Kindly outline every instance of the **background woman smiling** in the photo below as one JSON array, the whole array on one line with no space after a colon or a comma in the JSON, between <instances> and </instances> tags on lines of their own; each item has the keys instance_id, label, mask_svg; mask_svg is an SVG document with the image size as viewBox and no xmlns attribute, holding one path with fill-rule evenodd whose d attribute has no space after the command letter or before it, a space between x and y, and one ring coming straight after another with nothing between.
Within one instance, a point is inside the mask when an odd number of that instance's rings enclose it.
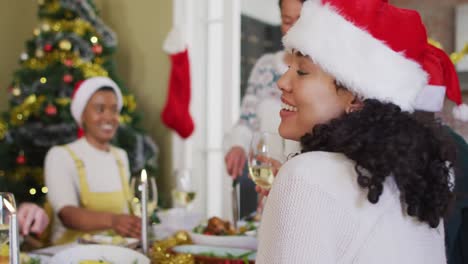
<instances>
[{"instance_id":1,"label":"background woman smiling","mask_svg":"<svg viewBox=\"0 0 468 264\"><path fill-rule=\"evenodd\" d=\"M119 114L122 107L122 96L117 84L107 77L95 77L84 81L75 92L71 106L71 112L76 122L82 129L84 137L64 146L58 146L51 149L47 155L45 162L46 183L49 189L48 198L56 215L53 228L53 235L52 239L55 244L61 244L71 242L83 233L112 230L123 236L139 237L141 230L140 218L129 215L128 203L130 198L128 185L129 173L128 157L124 150L114 147L110 143L115 134L119 124Z\"/></svg>"}]
</instances>

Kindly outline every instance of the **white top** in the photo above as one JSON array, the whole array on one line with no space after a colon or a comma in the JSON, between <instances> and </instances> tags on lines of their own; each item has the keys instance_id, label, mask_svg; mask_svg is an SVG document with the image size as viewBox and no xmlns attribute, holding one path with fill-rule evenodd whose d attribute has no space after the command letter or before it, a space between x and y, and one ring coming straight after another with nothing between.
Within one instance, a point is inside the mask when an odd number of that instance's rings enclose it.
<instances>
[{"instance_id":1,"label":"white top","mask_svg":"<svg viewBox=\"0 0 468 264\"><path fill-rule=\"evenodd\" d=\"M225 147L227 151L234 146L240 146L247 152L254 131L261 131L274 133L278 133L278 128L281 120L279 114L281 107L281 92L278 88L277 83L278 79L286 72L287 66L284 62L285 51L278 51L280 52L266 54L259 58L253 68L248 81L246 93L242 99L240 119L232 129L225 141ZM286 154L299 151L299 146L297 142L286 140Z\"/></svg>"},{"instance_id":2,"label":"white top","mask_svg":"<svg viewBox=\"0 0 468 264\"><path fill-rule=\"evenodd\" d=\"M78 172L76 165L70 154L64 147L57 146L50 149L45 158L45 182L48 189L48 199L55 213L52 242L58 239L65 230L65 229L56 214L65 206L80 206L80 188ZM112 152L103 151L96 148L89 144L85 138L83 138L68 144L71 149L84 164L88 184L91 192L114 192L122 190L121 179L117 162ZM129 164L127 155L124 150L117 148L117 152L127 172L127 177L129 177Z\"/></svg>"},{"instance_id":3,"label":"white top","mask_svg":"<svg viewBox=\"0 0 468 264\"><path fill-rule=\"evenodd\" d=\"M435 229L413 217L407 216L401 205L399 191L392 177L388 177L384 184L383 192L377 204L371 204L367 199L367 191L359 187L353 161L340 154L325 152L309 152L297 156L285 163L278 173L266 203L259 234L259 245L256 264L294 263L393 264L437 264L446 263L444 240L443 222Z\"/></svg>"}]
</instances>

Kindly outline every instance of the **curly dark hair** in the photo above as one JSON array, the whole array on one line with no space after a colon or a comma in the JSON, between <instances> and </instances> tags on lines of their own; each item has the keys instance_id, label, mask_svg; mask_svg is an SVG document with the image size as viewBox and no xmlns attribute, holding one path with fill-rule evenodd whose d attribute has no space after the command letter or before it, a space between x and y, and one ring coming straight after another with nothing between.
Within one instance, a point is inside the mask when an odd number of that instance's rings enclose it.
<instances>
[{"instance_id":1,"label":"curly dark hair","mask_svg":"<svg viewBox=\"0 0 468 264\"><path fill-rule=\"evenodd\" d=\"M438 226L441 218L445 216L454 197L451 188L450 175L455 156L453 145L448 138L439 122L435 120L422 120L390 103L384 103L371 99L363 101L363 108L333 120L328 123L315 126L312 131L301 138L302 152L317 151L325 151L342 153L355 162L355 169L358 175L357 181L360 186L368 189L367 199L373 204L377 203L383 191L383 181L392 174L401 193L401 200L405 203L408 215L416 217L422 222L426 222L433 228Z\"/></svg>"}]
</instances>

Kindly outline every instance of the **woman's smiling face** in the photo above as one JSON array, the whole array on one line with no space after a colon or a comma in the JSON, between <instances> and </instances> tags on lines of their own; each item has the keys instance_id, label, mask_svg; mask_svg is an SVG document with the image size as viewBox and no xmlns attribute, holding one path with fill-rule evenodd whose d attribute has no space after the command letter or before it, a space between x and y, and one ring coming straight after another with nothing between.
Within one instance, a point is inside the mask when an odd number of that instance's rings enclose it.
<instances>
[{"instance_id":1,"label":"woman's smiling face","mask_svg":"<svg viewBox=\"0 0 468 264\"><path fill-rule=\"evenodd\" d=\"M352 93L345 89L339 88L336 86L334 78L311 60L308 56L303 56L300 52L295 52L288 70L278 81L278 86L282 93L282 110L280 111L281 121L279 128L280 135L284 138L298 141L304 135L312 131L313 127L319 124L323 124L344 114L353 104L355 97Z\"/></svg>"}]
</instances>

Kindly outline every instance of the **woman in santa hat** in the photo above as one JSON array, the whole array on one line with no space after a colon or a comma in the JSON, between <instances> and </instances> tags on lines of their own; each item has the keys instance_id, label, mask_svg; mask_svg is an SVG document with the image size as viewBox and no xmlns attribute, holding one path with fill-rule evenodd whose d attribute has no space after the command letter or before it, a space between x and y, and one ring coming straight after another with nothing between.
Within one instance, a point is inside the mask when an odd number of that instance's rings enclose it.
<instances>
[{"instance_id":1,"label":"woman in santa hat","mask_svg":"<svg viewBox=\"0 0 468 264\"><path fill-rule=\"evenodd\" d=\"M122 96L119 88L115 82L106 77L95 77L86 80L77 86L71 102L71 114L83 132L83 137L67 145L53 147L48 153L45 160L45 181L49 190L48 197L53 209L55 216L52 234L52 242L57 245L74 241L82 234L108 230L112 230L121 236L140 237L140 219L135 216L129 215L129 201L130 197L128 184L129 174L129 164L127 155L125 151L109 144L117 130L119 123L119 114L122 107Z\"/></svg>"},{"instance_id":2,"label":"woman in santa hat","mask_svg":"<svg viewBox=\"0 0 468 264\"><path fill-rule=\"evenodd\" d=\"M445 88L427 74L441 65L445 75L444 79L453 84L456 75L447 55L428 43L425 28L417 12L393 7L385 0L309 0L304 3L300 18L283 39L285 47L294 55L288 70L278 82L284 106L280 112L281 120L279 131L284 138L300 141L303 153L286 162L280 169L270 192L259 233L259 244L256 263L446 263L443 220L453 199L452 165L454 160L454 150L446 141L439 124L432 121L422 121L415 118L414 110L437 111L445 95ZM459 99L455 113L461 120L468 112ZM458 91L446 86L449 98Z\"/></svg>"}]
</instances>

